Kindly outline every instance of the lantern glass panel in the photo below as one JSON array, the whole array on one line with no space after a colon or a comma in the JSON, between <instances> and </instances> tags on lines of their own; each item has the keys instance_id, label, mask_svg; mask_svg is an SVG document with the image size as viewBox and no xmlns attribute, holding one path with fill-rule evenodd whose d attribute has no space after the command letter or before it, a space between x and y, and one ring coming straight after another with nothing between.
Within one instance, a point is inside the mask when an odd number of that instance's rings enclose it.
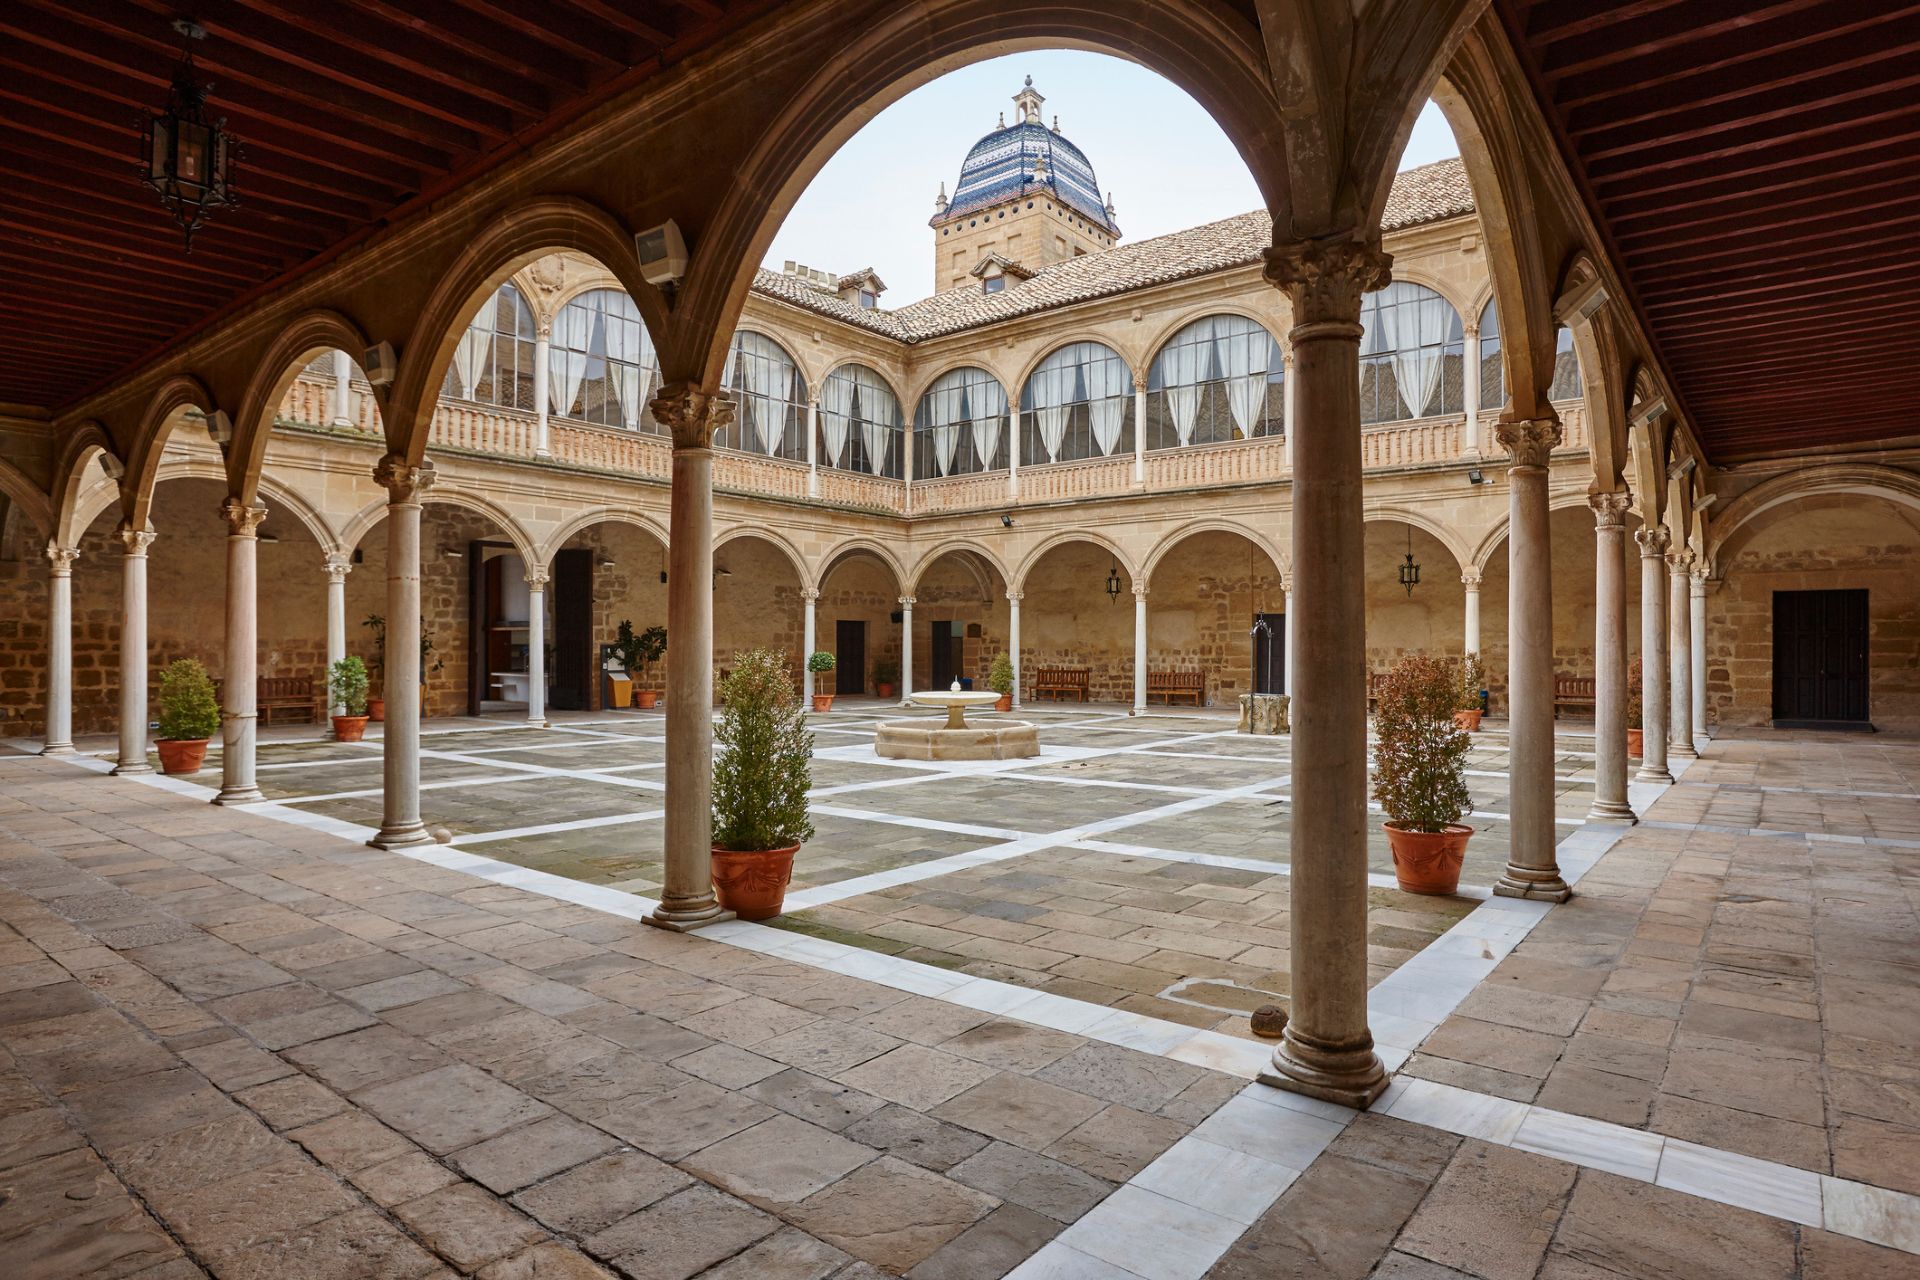
<instances>
[{"instance_id":1,"label":"lantern glass panel","mask_svg":"<svg viewBox=\"0 0 1920 1280\"><path fill-rule=\"evenodd\" d=\"M182 183L197 187L205 187L212 131L205 125L181 122L176 176Z\"/></svg>"},{"instance_id":2,"label":"lantern glass panel","mask_svg":"<svg viewBox=\"0 0 1920 1280\"><path fill-rule=\"evenodd\" d=\"M157 181L165 179L168 175L171 160L172 136L168 121L163 117L150 117L149 142L150 176Z\"/></svg>"}]
</instances>

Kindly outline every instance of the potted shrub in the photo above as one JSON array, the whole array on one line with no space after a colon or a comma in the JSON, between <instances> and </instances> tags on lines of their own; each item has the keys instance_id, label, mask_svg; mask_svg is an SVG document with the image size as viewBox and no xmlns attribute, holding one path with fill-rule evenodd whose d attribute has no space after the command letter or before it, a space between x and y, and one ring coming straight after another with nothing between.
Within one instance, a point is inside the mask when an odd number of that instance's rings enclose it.
<instances>
[{"instance_id":1,"label":"potted shrub","mask_svg":"<svg viewBox=\"0 0 1920 1280\"><path fill-rule=\"evenodd\" d=\"M1459 698L1454 715L1455 720L1464 729L1470 732L1479 730L1483 710L1484 669L1476 653L1467 653L1461 666Z\"/></svg>"},{"instance_id":2,"label":"potted shrub","mask_svg":"<svg viewBox=\"0 0 1920 1280\"><path fill-rule=\"evenodd\" d=\"M812 711L824 713L831 710L834 694L819 692L818 678L835 670L836 658L831 652L817 651L810 655L807 661L807 669L816 675L815 691L812 695Z\"/></svg>"},{"instance_id":3,"label":"potted shrub","mask_svg":"<svg viewBox=\"0 0 1920 1280\"><path fill-rule=\"evenodd\" d=\"M899 663L885 659L874 662L872 671L876 695L884 699L893 697L900 674Z\"/></svg>"},{"instance_id":4,"label":"potted shrub","mask_svg":"<svg viewBox=\"0 0 1920 1280\"><path fill-rule=\"evenodd\" d=\"M357 742L362 740L368 719L368 675L364 662L357 656L350 656L332 663L329 674L329 703L344 707L344 714L331 716L336 741Z\"/></svg>"},{"instance_id":5,"label":"potted shrub","mask_svg":"<svg viewBox=\"0 0 1920 1280\"><path fill-rule=\"evenodd\" d=\"M1004 651L995 656L990 666L987 682L989 688L1000 695L994 710L1005 712L1011 710L1014 685L1014 671L1009 654Z\"/></svg>"},{"instance_id":6,"label":"potted shrub","mask_svg":"<svg viewBox=\"0 0 1920 1280\"><path fill-rule=\"evenodd\" d=\"M1637 657L1629 667L1626 706L1628 753L1631 758L1642 758L1644 754L1643 732L1643 690L1641 661Z\"/></svg>"},{"instance_id":7,"label":"potted shrub","mask_svg":"<svg viewBox=\"0 0 1920 1280\"><path fill-rule=\"evenodd\" d=\"M363 620L363 627L372 632L374 654L372 671L378 674L383 696L385 691L385 641L386 629L383 615L372 614ZM372 722L382 722L384 718L384 697L368 697L368 713Z\"/></svg>"},{"instance_id":8,"label":"potted shrub","mask_svg":"<svg viewBox=\"0 0 1920 1280\"><path fill-rule=\"evenodd\" d=\"M1388 813L1385 829L1401 889L1420 894L1452 894L1457 888L1466 845L1474 830L1458 821L1473 809L1463 769L1471 738L1455 719L1460 697L1460 677L1449 665L1423 655L1411 655L1396 665L1380 684L1377 699L1374 796Z\"/></svg>"},{"instance_id":9,"label":"potted shrub","mask_svg":"<svg viewBox=\"0 0 1920 1280\"><path fill-rule=\"evenodd\" d=\"M221 729L221 716L213 684L204 667L193 659L180 659L171 663L162 675L158 693L159 706L157 751L165 774L191 774L201 769L210 738Z\"/></svg>"},{"instance_id":10,"label":"potted shrub","mask_svg":"<svg viewBox=\"0 0 1920 1280\"><path fill-rule=\"evenodd\" d=\"M667 650L667 633L664 627L656 625L643 630L638 636L636 652L640 665L640 674L635 681L635 696L637 704L641 709L655 709L659 697L658 690L640 688L640 680L649 674L652 664L660 660Z\"/></svg>"},{"instance_id":11,"label":"potted shrub","mask_svg":"<svg viewBox=\"0 0 1920 1280\"><path fill-rule=\"evenodd\" d=\"M723 710L714 734L722 750L715 753L712 799L712 877L719 903L745 921L780 915L797 848L814 834L808 811L812 738L782 654L758 648L740 657L721 686Z\"/></svg>"},{"instance_id":12,"label":"potted shrub","mask_svg":"<svg viewBox=\"0 0 1920 1280\"><path fill-rule=\"evenodd\" d=\"M637 690L640 670L639 639L633 629L630 619L624 619L618 624L616 638L609 647L628 677L628 691L629 705L634 694Z\"/></svg>"}]
</instances>

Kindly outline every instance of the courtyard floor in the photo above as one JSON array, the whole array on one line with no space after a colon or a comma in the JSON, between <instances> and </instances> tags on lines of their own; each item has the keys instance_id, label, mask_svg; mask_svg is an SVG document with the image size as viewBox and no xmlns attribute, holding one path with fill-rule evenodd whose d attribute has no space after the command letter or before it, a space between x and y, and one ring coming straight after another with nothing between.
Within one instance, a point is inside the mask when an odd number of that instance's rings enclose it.
<instances>
[{"instance_id":1,"label":"courtyard floor","mask_svg":"<svg viewBox=\"0 0 1920 1280\"><path fill-rule=\"evenodd\" d=\"M415 1276L846 1277L1272 1277L1914 1276L1920 1251L1920 746L1880 739L1719 741L1670 788L1634 790L1647 821L1632 830L1587 826L1592 744L1570 725L1556 767L1572 901L1558 908L1486 897L1504 855L1505 740L1496 725L1471 760L1479 830L1459 898L1415 899L1394 891L1383 847L1372 850L1371 1019L1397 1083L1363 1116L1248 1083L1269 1051L1247 1032L1246 1008L1287 990L1287 739L1246 739L1215 713L1030 708L1049 750L1039 761L948 767L877 762L869 745L875 704L817 718L816 823L783 920L672 936L639 925L659 882L662 719L639 711L564 718L547 731L490 721L432 722L424 738L425 813L453 842L405 857L359 844L378 819L379 747L314 742L312 729L272 731L259 756L267 804L220 810L200 779L103 779L104 761L0 756L0 1245L11 1276Z\"/></svg>"}]
</instances>

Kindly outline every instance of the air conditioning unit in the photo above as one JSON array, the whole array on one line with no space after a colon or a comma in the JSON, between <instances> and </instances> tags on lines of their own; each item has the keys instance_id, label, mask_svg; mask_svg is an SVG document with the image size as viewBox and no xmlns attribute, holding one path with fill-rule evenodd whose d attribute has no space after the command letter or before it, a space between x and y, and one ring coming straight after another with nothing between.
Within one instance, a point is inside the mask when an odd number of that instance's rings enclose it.
<instances>
[{"instance_id":1,"label":"air conditioning unit","mask_svg":"<svg viewBox=\"0 0 1920 1280\"><path fill-rule=\"evenodd\" d=\"M103 451L99 458L101 469L108 479L118 482L127 474L125 464L114 455Z\"/></svg>"},{"instance_id":2,"label":"air conditioning unit","mask_svg":"<svg viewBox=\"0 0 1920 1280\"><path fill-rule=\"evenodd\" d=\"M231 418L226 412L217 410L205 418L206 429L211 440L223 449L232 442L234 433Z\"/></svg>"},{"instance_id":3,"label":"air conditioning unit","mask_svg":"<svg viewBox=\"0 0 1920 1280\"><path fill-rule=\"evenodd\" d=\"M684 278L690 258L682 234L675 221L670 220L635 235L635 247L643 278L649 283L662 288L676 287Z\"/></svg>"},{"instance_id":4,"label":"air conditioning unit","mask_svg":"<svg viewBox=\"0 0 1920 1280\"><path fill-rule=\"evenodd\" d=\"M397 357L391 342L382 341L364 351L361 366L371 386L384 387L392 384L397 368Z\"/></svg>"}]
</instances>

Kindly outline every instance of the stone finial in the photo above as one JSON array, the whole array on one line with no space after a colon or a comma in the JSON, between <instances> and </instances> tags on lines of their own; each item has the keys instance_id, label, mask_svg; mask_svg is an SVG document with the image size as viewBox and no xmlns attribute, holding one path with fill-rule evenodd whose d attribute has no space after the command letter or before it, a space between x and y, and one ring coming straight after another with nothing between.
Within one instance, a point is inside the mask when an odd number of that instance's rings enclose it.
<instances>
[{"instance_id":1,"label":"stone finial","mask_svg":"<svg viewBox=\"0 0 1920 1280\"><path fill-rule=\"evenodd\" d=\"M944 188L944 181L941 181L936 199L936 213L944 213L949 206L949 200Z\"/></svg>"},{"instance_id":2,"label":"stone finial","mask_svg":"<svg viewBox=\"0 0 1920 1280\"><path fill-rule=\"evenodd\" d=\"M734 401L725 393L709 393L688 382L665 384L650 403L650 409L656 421L667 428L676 449L706 449L711 447L714 435L733 421L736 408Z\"/></svg>"},{"instance_id":3,"label":"stone finial","mask_svg":"<svg viewBox=\"0 0 1920 1280\"><path fill-rule=\"evenodd\" d=\"M80 556L79 548L49 542L45 553L50 563L52 573L57 576L69 575L74 561Z\"/></svg>"},{"instance_id":4,"label":"stone finial","mask_svg":"<svg viewBox=\"0 0 1920 1280\"><path fill-rule=\"evenodd\" d=\"M225 520L231 537L255 538L260 525L268 514L264 505L246 503L236 496L229 496L223 502L220 509Z\"/></svg>"},{"instance_id":5,"label":"stone finial","mask_svg":"<svg viewBox=\"0 0 1920 1280\"><path fill-rule=\"evenodd\" d=\"M1323 323L1358 325L1363 296L1390 283L1392 257L1381 249L1377 238L1291 241L1265 249L1264 279L1289 294L1295 327Z\"/></svg>"},{"instance_id":6,"label":"stone finial","mask_svg":"<svg viewBox=\"0 0 1920 1280\"><path fill-rule=\"evenodd\" d=\"M1644 557L1663 557L1671 541L1671 534L1666 528L1656 525L1647 525L1636 531L1634 535Z\"/></svg>"},{"instance_id":7,"label":"stone finial","mask_svg":"<svg viewBox=\"0 0 1920 1280\"><path fill-rule=\"evenodd\" d=\"M116 530L115 537L120 543L126 556L146 556L148 548L157 536L154 530L149 526L143 529L136 530L124 524Z\"/></svg>"},{"instance_id":8,"label":"stone finial","mask_svg":"<svg viewBox=\"0 0 1920 1280\"><path fill-rule=\"evenodd\" d=\"M377 483L388 490L390 503L408 503L417 501L432 484L435 474L433 464L424 461L419 464L409 464L404 456L398 453L390 453L382 457L374 469L373 475Z\"/></svg>"},{"instance_id":9,"label":"stone finial","mask_svg":"<svg viewBox=\"0 0 1920 1280\"><path fill-rule=\"evenodd\" d=\"M1495 439L1509 453L1512 467L1546 467L1552 451L1562 440L1561 426L1557 418L1543 418L1502 420L1495 427Z\"/></svg>"},{"instance_id":10,"label":"stone finial","mask_svg":"<svg viewBox=\"0 0 1920 1280\"><path fill-rule=\"evenodd\" d=\"M1632 505L1632 495L1624 491L1593 494L1589 495L1589 505L1594 512L1597 529L1621 528L1624 524L1625 515Z\"/></svg>"},{"instance_id":11,"label":"stone finial","mask_svg":"<svg viewBox=\"0 0 1920 1280\"><path fill-rule=\"evenodd\" d=\"M324 559L324 570L330 583L344 583L352 568L352 563L350 553L327 553Z\"/></svg>"}]
</instances>

